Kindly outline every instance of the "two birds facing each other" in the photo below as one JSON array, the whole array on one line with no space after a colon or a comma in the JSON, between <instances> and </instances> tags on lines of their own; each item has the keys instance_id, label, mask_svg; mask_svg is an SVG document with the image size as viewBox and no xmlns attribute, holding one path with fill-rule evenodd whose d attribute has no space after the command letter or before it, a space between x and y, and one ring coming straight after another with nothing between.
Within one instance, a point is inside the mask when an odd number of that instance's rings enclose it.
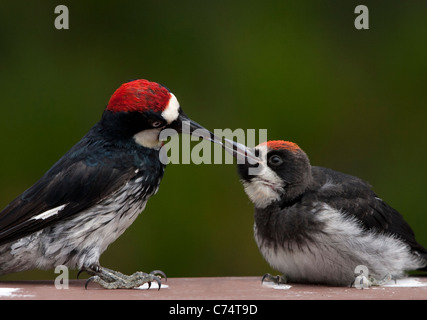
<instances>
[{"instance_id":1,"label":"two birds facing each other","mask_svg":"<svg viewBox=\"0 0 427 320\"><path fill-rule=\"evenodd\" d=\"M158 138L162 129L172 128L179 132L191 134L197 129L205 129L184 114L175 96L166 88L156 83L145 80L135 80L124 84L113 94L99 122L31 187L9 204L0 214L0 275L36 268L49 269L62 264L91 274L89 279L107 288L130 288L154 281L160 283L160 276L165 276L161 271L137 272L130 276L99 266L99 257L133 222L145 206L149 198L157 192L165 167L158 157L161 143ZM400 278L406 270L427 269L427 250L417 243L411 229L399 213L374 194L368 184L360 179L324 168L311 166L307 155L294 143L282 141L270 141L259 145L253 150L227 140L222 146L234 155L243 157L245 161L238 165L238 172L246 192L255 206L255 240L262 254L271 266L284 274L281 278L268 277L280 281L322 283L332 285L349 285L354 279L354 268L359 265L365 265L373 277L379 278L389 275ZM201 137L214 142L220 141L210 133ZM258 169L254 175L251 169Z\"/></svg>"}]
</instances>

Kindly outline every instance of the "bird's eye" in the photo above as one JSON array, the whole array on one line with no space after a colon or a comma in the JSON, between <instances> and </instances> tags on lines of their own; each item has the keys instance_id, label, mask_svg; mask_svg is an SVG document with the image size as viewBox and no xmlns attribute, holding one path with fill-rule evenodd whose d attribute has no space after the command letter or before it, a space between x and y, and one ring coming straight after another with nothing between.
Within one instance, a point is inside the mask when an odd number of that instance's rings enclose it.
<instances>
[{"instance_id":1,"label":"bird's eye","mask_svg":"<svg viewBox=\"0 0 427 320\"><path fill-rule=\"evenodd\" d=\"M270 157L268 161L269 161L270 164L274 166L278 166L282 164L283 162L282 158L281 157L277 155L274 155Z\"/></svg>"},{"instance_id":2,"label":"bird's eye","mask_svg":"<svg viewBox=\"0 0 427 320\"><path fill-rule=\"evenodd\" d=\"M162 124L162 122L160 121L155 121L157 122L153 122L152 125L154 128L160 127Z\"/></svg>"}]
</instances>

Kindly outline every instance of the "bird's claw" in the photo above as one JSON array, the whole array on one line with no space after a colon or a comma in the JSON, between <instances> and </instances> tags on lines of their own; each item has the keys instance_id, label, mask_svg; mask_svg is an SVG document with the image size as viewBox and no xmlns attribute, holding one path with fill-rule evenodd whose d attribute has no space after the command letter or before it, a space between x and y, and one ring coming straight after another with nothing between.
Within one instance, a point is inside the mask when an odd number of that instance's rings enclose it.
<instances>
[{"instance_id":1,"label":"bird's claw","mask_svg":"<svg viewBox=\"0 0 427 320\"><path fill-rule=\"evenodd\" d=\"M85 283L85 288L87 291L87 287L90 282L94 281L94 278L98 276L93 276L89 278L88 278L86 282Z\"/></svg>"},{"instance_id":2,"label":"bird's claw","mask_svg":"<svg viewBox=\"0 0 427 320\"><path fill-rule=\"evenodd\" d=\"M167 277L165 273L163 271L159 270L154 270L149 273L152 275L159 275L165 279L165 282L167 282Z\"/></svg>"},{"instance_id":3,"label":"bird's claw","mask_svg":"<svg viewBox=\"0 0 427 320\"><path fill-rule=\"evenodd\" d=\"M396 283L397 281L395 277L392 276L394 275L389 274L385 275L382 279L377 280L377 279L371 276L365 276L361 274L357 275L350 285L350 287L354 287L358 289L362 289L371 287L372 286L381 286L392 280Z\"/></svg>"},{"instance_id":4,"label":"bird's claw","mask_svg":"<svg viewBox=\"0 0 427 320\"><path fill-rule=\"evenodd\" d=\"M138 287L146 283L148 284L148 288L151 288L151 284L154 280L158 285L158 291L161 287L161 278L156 275L159 275L167 279L165 273L159 270L155 270L148 274L143 272L136 272L129 276L123 274L119 272L104 268L98 268L96 273L93 269L91 270L85 270L90 274L95 274L87 280L85 284L85 289L87 289L88 284L91 282L95 282L99 284L104 288L109 289L117 289L124 288L129 289Z\"/></svg>"},{"instance_id":5,"label":"bird's claw","mask_svg":"<svg viewBox=\"0 0 427 320\"><path fill-rule=\"evenodd\" d=\"M264 274L261 280L261 283L264 283L264 281L272 282L278 285L283 284L289 283L285 275L280 275L274 276L268 273L267 273L265 274Z\"/></svg>"}]
</instances>

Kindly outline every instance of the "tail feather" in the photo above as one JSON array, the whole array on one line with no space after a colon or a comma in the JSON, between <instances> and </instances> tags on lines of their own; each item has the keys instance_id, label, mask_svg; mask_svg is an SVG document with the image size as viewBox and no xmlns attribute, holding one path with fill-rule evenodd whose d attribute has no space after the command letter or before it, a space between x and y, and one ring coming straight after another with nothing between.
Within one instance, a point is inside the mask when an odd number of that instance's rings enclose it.
<instances>
[{"instance_id":1,"label":"tail feather","mask_svg":"<svg viewBox=\"0 0 427 320\"><path fill-rule=\"evenodd\" d=\"M427 271L427 252L418 252L418 253L425 261L425 266L421 268L417 269L418 270L423 271Z\"/></svg>"}]
</instances>

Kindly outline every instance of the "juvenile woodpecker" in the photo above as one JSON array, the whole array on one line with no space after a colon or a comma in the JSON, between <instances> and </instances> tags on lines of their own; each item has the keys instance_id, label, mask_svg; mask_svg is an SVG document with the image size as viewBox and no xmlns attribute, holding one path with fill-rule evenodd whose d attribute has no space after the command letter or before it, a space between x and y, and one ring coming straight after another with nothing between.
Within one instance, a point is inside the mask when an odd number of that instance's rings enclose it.
<instances>
[{"instance_id":1,"label":"juvenile woodpecker","mask_svg":"<svg viewBox=\"0 0 427 320\"><path fill-rule=\"evenodd\" d=\"M88 133L57 162L32 186L0 212L0 275L36 268L49 269L62 265L88 272L92 277L88 280L96 282L106 288L130 288L154 281L160 283L159 275L165 276L160 270L151 273L137 272L130 276L100 266L99 259L101 255L135 220L144 209L149 198L157 192L166 166L159 160L159 151L162 145L159 136L162 129L169 128L190 134L195 130L204 128L192 121L183 113L176 97L165 86L145 80L134 80L120 86L111 97L100 121L93 126ZM210 134L203 137L210 140Z\"/></svg>"},{"instance_id":2,"label":"juvenile woodpecker","mask_svg":"<svg viewBox=\"0 0 427 320\"><path fill-rule=\"evenodd\" d=\"M351 284L355 278L355 268L364 265L373 279L396 278L402 277L406 270L418 269L427 271L427 250L415 240L414 232L399 213L375 194L368 183L356 177L321 167L311 165L305 152L295 143L284 141L269 141L256 146L254 151L241 145L234 146L240 154L255 153L261 160L257 162L238 164L238 173L246 193L255 206L254 220L254 236L259 249L266 260L273 268L281 272L283 276L274 277L268 274L263 277L278 282L288 282L314 283L343 286ZM248 169L258 167L257 174L251 175Z\"/></svg>"}]
</instances>

